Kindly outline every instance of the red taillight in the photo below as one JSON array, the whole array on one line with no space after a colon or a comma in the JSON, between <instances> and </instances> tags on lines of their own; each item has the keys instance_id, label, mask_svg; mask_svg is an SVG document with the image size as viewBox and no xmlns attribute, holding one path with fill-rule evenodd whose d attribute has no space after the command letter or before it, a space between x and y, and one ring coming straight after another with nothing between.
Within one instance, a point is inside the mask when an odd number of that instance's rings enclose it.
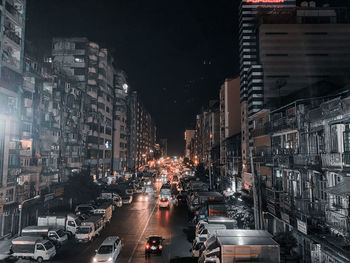
<instances>
[{"instance_id":1,"label":"red taillight","mask_svg":"<svg viewBox=\"0 0 350 263\"><path fill-rule=\"evenodd\" d=\"M162 245L159 245L158 248L161 249L162 249Z\"/></svg>"},{"instance_id":2,"label":"red taillight","mask_svg":"<svg viewBox=\"0 0 350 263\"><path fill-rule=\"evenodd\" d=\"M145 247L147 249L151 248L149 247L151 246L147 243Z\"/></svg>"}]
</instances>

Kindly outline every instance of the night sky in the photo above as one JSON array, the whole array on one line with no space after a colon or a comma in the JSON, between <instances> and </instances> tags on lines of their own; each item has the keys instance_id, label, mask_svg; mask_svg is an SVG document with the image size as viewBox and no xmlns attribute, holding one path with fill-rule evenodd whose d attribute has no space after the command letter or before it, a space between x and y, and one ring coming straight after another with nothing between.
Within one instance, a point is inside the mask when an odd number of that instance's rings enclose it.
<instances>
[{"instance_id":1,"label":"night sky","mask_svg":"<svg viewBox=\"0 0 350 263\"><path fill-rule=\"evenodd\" d=\"M183 154L184 148L184 140L183 135L185 128L194 128L195 116L210 98L217 98L221 83L228 77L234 77L238 75L238 8L239 0L106 0L27 0L27 12L26 39L41 50L50 50L52 37L84 36L113 51L118 67L126 72L131 89L138 91L146 107L154 118L161 138L168 138L168 154Z\"/></svg>"}]
</instances>

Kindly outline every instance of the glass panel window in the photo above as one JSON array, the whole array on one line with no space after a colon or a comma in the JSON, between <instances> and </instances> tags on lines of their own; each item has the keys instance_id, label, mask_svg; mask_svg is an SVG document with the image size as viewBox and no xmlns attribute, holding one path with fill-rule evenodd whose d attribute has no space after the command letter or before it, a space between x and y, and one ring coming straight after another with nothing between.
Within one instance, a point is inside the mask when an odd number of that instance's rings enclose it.
<instances>
[{"instance_id":1,"label":"glass panel window","mask_svg":"<svg viewBox=\"0 0 350 263\"><path fill-rule=\"evenodd\" d=\"M337 130L338 130L336 125L332 125L334 126L331 126L330 137L331 135L331 152L338 152L338 137Z\"/></svg>"}]
</instances>

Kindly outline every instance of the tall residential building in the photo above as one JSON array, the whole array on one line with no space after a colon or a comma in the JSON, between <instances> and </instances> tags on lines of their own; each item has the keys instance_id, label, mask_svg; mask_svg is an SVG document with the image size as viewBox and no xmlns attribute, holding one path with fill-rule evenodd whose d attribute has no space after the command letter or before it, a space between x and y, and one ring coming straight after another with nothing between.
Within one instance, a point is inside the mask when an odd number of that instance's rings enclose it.
<instances>
[{"instance_id":1,"label":"tall residential building","mask_svg":"<svg viewBox=\"0 0 350 263\"><path fill-rule=\"evenodd\" d=\"M185 157L193 161L191 157L193 154L191 152L191 142L194 140L195 136L195 130L186 130L184 136L185 134Z\"/></svg>"},{"instance_id":2,"label":"tall residential building","mask_svg":"<svg viewBox=\"0 0 350 263\"><path fill-rule=\"evenodd\" d=\"M125 73L123 72L118 72L115 77L114 90L114 96L115 94L114 103L113 140L112 144L113 146L113 171L120 173L126 171L127 167L127 162L128 135L127 119L128 107L129 107L127 99L128 91L128 86Z\"/></svg>"},{"instance_id":3,"label":"tall residential building","mask_svg":"<svg viewBox=\"0 0 350 263\"><path fill-rule=\"evenodd\" d=\"M107 49L100 48L98 44L91 42L86 38L54 38L53 43L52 56L54 68L58 68L76 81L78 89L88 95L84 100L82 113L87 127L86 152L85 156L84 167L90 171L90 174L96 178L100 178L105 176L111 172L112 148L112 119L114 98L113 79L114 74L113 65L113 61L110 54Z\"/></svg>"},{"instance_id":4,"label":"tall residential building","mask_svg":"<svg viewBox=\"0 0 350 263\"><path fill-rule=\"evenodd\" d=\"M20 172L20 140L22 104L22 83L24 42L25 20L25 0L0 0L1 21L0 38L0 52L1 56L0 69L0 209L0 236L2 235L12 227L12 219L17 206L14 207L16 201L16 191L17 177Z\"/></svg>"},{"instance_id":5,"label":"tall residential building","mask_svg":"<svg viewBox=\"0 0 350 263\"><path fill-rule=\"evenodd\" d=\"M156 142L156 127L152 118L150 114L146 109L139 97L137 92L133 90L128 97L129 101L129 107L128 126L130 130L129 134L128 151L128 168L136 171L144 165L147 164L148 160L152 159L154 155L155 146Z\"/></svg>"},{"instance_id":6,"label":"tall residential building","mask_svg":"<svg viewBox=\"0 0 350 263\"><path fill-rule=\"evenodd\" d=\"M220 90L220 139L220 153L221 173L221 177L226 176L226 158L227 160L226 140L230 137L241 132L240 119L240 78L235 78L233 79L226 79Z\"/></svg>"},{"instance_id":7,"label":"tall residential building","mask_svg":"<svg viewBox=\"0 0 350 263\"><path fill-rule=\"evenodd\" d=\"M296 7L296 0L272 0L266 1L242 0L239 10L239 42L240 64L240 74L241 126L241 133L242 169L243 173L249 171L248 158L249 160L249 147L253 145L249 134L252 127L252 123L248 123L248 117L263 108L264 102L264 95L263 76L261 66L259 62L259 49L257 31L258 24L257 21L257 15L263 12L271 12L289 10Z\"/></svg>"},{"instance_id":8,"label":"tall residential building","mask_svg":"<svg viewBox=\"0 0 350 263\"><path fill-rule=\"evenodd\" d=\"M165 138L161 138L160 141L159 145L160 144L161 157L165 158L166 157L168 156L167 149L167 139Z\"/></svg>"}]
</instances>

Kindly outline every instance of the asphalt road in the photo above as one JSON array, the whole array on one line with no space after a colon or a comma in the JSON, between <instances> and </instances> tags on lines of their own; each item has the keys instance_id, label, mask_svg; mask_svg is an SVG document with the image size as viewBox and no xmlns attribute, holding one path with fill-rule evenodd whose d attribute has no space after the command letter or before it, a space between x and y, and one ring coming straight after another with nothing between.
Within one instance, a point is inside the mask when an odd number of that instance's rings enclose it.
<instances>
[{"instance_id":1,"label":"asphalt road","mask_svg":"<svg viewBox=\"0 0 350 263\"><path fill-rule=\"evenodd\" d=\"M118 257L117 262L129 263L146 262L163 262L178 263L194 262L190 255L189 249L191 248L191 236L192 232L188 223L186 207L176 207L171 205L170 209L159 209L157 203L157 193L148 201L138 201L138 195L134 195L134 200L132 204L123 206L115 211L111 221L102 232L101 236L97 238L89 244L77 244L72 240L59 250L52 262L72 263L81 262L91 262L95 254L95 251L107 236L116 235L121 238L123 247ZM153 255L149 258L145 258L144 250L147 237L152 234L161 235L165 240L163 246L163 252L161 256Z\"/></svg>"}]
</instances>

